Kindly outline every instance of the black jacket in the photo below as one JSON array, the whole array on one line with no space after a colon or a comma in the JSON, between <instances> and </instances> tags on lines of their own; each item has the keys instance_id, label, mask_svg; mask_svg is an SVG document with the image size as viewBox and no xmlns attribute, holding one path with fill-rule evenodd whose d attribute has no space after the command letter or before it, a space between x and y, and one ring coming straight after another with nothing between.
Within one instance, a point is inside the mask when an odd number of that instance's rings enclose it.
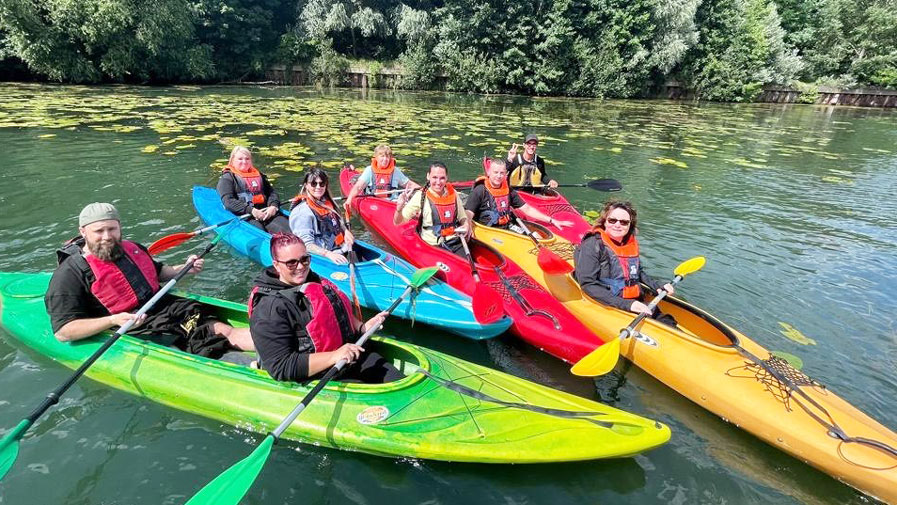
<instances>
[{"instance_id":1,"label":"black jacket","mask_svg":"<svg viewBox=\"0 0 897 505\"><path fill-rule=\"evenodd\" d=\"M254 293L249 302L253 304L250 319L250 332L263 367L275 380L288 381L301 381L309 378L309 355L315 352L314 344L305 327L312 319L313 315L311 302L301 294L294 296L283 296L275 293L284 290L288 290L295 287L281 282L273 267L269 267L259 274L254 281ZM353 332L350 328L351 314L345 314L347 319L339 321L338 327L343 328L343 335ZM321 278L313 272L309 272L306 282L321 282Z\"/></svg>"},{"instance_id":2,"label":"black jacket","mask_svg":"<svg viewBox=\"0 0 897 505\"><path fill-rule=\"evenodd\" d=\"M584 292L590 297L604 304L629 311L633 300L613 295L609 287L599 281L599 279L612 277L610 262L618 262L618 260L613 253L603 242L599 234L591 234L584 238L574 251L574 259L575 267L574 276ZM655 291L663 285L645 273L640 261L639 281Z\"/></svg>"},{"instance_id":3,"label":"black jacket","mask_svg":"<svg viewBox=\"0 0 897 505\"><path fill-rule=\"evenodd\" d=\"M216 189L221 199L222 203L227 210L235 214L240 215L249 213L253 207L258 208L263 208L270 206L280 207L281 203L279 196L264 174L262 174L263 184L263 191L266 198L265 204L257 205L253 205L237 197L240 187L236 179L237 176L229 172L225 172L219 179Z\"/></svg>"}]
</instances>

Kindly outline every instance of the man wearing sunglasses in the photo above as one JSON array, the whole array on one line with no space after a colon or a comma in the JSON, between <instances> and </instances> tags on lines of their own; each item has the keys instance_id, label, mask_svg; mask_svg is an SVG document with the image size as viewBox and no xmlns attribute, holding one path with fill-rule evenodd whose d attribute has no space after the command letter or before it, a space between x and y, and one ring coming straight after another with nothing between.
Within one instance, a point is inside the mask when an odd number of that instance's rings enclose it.
<instances>
[{"instance_id":1,"label":"man wearing sunglasses","mask_svg":"<svg viewBox=\"0 0 897 505\"><path fill-rule=\"evenodd\" d=\"M273 264L256 277L249 299L250 331L260 359L260 366L278 381L304 381L321 375L343 358L349 363L343 370L341 378L369 383L393 382L404 375L377 353L367 351L353 343L362 332L382 324L387 314L383 311L364 323L354 317L349 299L332 284L310 270L310 257L305 245L298 236L288 233L279 233L272 236L270 248Z\"/></svg>"},{"instance_id":2,"label":"man wearing sunglasses","mask_svg":"<svg viewBox=\"0 0 897 505\"><path fill-rule=\"evenodd\" d=\"M574 252L575 269L574 276L588 296L604 304L635 313L647 312L648 308L641 285L646 285L656 291L662 288L673 295L674 289L670 283L662 284L651 277L645 272L640 262L640 253L636 236L637 212L629 202L611 201L606 204L593 229L583 237L581 244L577 246ZM672 316L662 314L656 307L650 316L673 327L676 323Z\"/></svg>"},{"instance_id":3,"label":"man wearing sunglasses","mask_svg":"<svg viewBox=\"0 0 897 505\"><path fill-rule=\"evenodd\" d=\"M518 153L518 144L514 143L508 153L508 181L511 186L547 186L555 189L559 184L546 174L544 159L538 156L536 152L539 142L538 136L534 134L528 134L525 138L523 153Z\"/></svg>"}]
</instances>

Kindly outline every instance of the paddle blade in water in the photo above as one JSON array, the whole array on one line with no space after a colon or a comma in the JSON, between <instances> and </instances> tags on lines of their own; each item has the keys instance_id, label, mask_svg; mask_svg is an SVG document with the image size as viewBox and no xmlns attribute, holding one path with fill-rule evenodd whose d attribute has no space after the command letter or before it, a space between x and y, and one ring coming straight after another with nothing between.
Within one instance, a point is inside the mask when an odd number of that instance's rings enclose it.
<instances>
[{"instance_id":1,"label":"paddle blade in water","mask_svg":"<svg viewBox=\"0 0 897 505\"><path fill-rule=\"evenodd\" d=\"M472 300L472 308L476 321L482 324L490 324L499 320L504 314L500 301L502 297L493 289L484 285L480 282L477 282L475 291Z\"/></svg>"},{"instance_id":2,"label":"paddle blade in water","mask_svg":"<svg viewBox=\"0 0 897 505\"><path fill-rule=\"evenodd\" d=\"M424 268L416 270L413 274L411 278L411 285L416 288L418 288L424 284L438 272L438 267L434 266L432 267Z\"/></svg>"},{"instance_id":3,"label":"paddle blade in water","mask_svg":"<svg viewBox=\"0 0 897 505\"><path fill-rule=\"evenodd\" d=\"M208 484L189 500L185 505L237 505L252 485L263 467L268 457L275 439L273 435L268 435L264 441L247 457L232 466Z\"/></svg>"},{"instance_id":4,"label":"paddle blade in water","mask_svg":"<svg viewBox=\"0 0 897 505\"><path fill-rule=\"evenodd\" d=\"M545 273L555 275L561 275L569 273L573 271L573 267L566 261L549 249L545 247L540 247L537 259L538 264Z\"/></svg>"},{"instance_id":5,"label":"paddle blade in water","mask_svg":"<svg viewBox=\"0 0 897 505\"><path fill-rule=\"evenodd\" d=\"M614 339L602 345L587 355L571 367L571 371L574 375L592 377L606 374L613 370L618 360L621 346L619 337Z\"/></svg>"},{"instance_id":6,"label":"paddle blade in water","mask_svg":"<svg viewBox=\"0 0 897 505\"><path fill-rule=\"evenodd\" d=\"M701 269L705 265L706 261L705 257L701 256L697 256L683 262L673 271L675 275L684 277Z\"/></svg>"},{"instance_id":7,"label":"paddle blade in water","mask_svg":"<svg viewBox=\"0 0 897 505\"><path fill-rule=\"evenodd\" d=\"M17 457L19 445L19 441L31 423L28 419L24 419L0 441L0 479L3 478L14 463Z\"/></svg>"},{"instance_id":8,"label":"paddle blade in water","mask_svg":"<svg viewBox=\"0 0 897 505\"><path fill-rule=\"evenodd\" d=\"M187 232L183 232L166 236L156 241L148 247L148 251L153 255L160 253L183 243L193 237L196 233Z\"/></svg>"},{"instance_id":9,"label":"paddle blade in water","mask_svg":"<svg viewBox=\"0 0 897 505\"><path fill-rule=\"evenodd\" d=\"M622 186L620 182L614 179L596 179L598 180L593 180L587 183L587 187L594 190L602 191L606 191L610 192L622 190Z\"/></svg>"}]
</instances>

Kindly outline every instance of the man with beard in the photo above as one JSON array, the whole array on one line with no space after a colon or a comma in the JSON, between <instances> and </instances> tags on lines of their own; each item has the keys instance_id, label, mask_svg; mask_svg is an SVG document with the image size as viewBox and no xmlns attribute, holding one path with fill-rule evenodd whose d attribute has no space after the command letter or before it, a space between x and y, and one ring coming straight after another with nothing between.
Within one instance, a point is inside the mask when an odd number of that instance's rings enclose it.
<instances>
[{"instance_id":1,"label":"man with beard","mask_svg":"<svg viewBox=\"0 0 897 505\"><path fill-rule=\"evenodd\" d=\"M58 266L52 277L45 296L45 303L55 337L60 341L75 341L124 325L160 289L160 285L174 277L181 267L166 266L154 260L144 246L121 238L120 217L115 207L107 203L93 203L84 207L79 216L79 237L70 241L57 252ZM248 328L237 329L211 318L202 303L166 294L144 315L137 318L129 334L145 336L149 340L166 345L172 345L192 353L219 359L232 346L241 350L253 350ZM203 260L198 258L189 273L202 271Z\"/></svg>"}]
</instances>

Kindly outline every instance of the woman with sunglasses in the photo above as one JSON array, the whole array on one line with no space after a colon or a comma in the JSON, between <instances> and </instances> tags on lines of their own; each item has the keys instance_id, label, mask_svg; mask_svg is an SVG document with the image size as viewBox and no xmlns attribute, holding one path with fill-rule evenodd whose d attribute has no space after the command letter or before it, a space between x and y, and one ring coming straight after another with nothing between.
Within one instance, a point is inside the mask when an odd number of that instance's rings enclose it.
<instances>
[{"instance_id":1,"label":"woman with sunglasses","mask_svg":"<svg viewBox=\"0 0 897 505\"><path fill-rule=\"evenodd\" d=\"M664 289L673 295L674 290L671 284L661 284L646 274L640 263L638 242L636 237L637 213L630 202L610 201L605 206L592 230L584 236L582 241L574 251L575 270L574 277L587 295L601 303L636 313L647 312L647 305L644 301L644 294L641 287L642 283L654 290ZM652 317L668 324L675 325L675 321L671 316L662 314L655 308Z\"/></svg>"},{"instance_id":2,"label":"woman with sunglasses","mask_svg":"<svg viewBox=\"0 0 897 505\"><path fill-rule=\"evenodd\" d=\"M381 326L388 313L381 312L366 322L360 321L353 316L349 299L332 283L310 271L310 257L302 240L291 233L279 233L272 236L270 248L273 264L256 277L249 299L250 332L260 359L260 364L274 379L284 381L301 381L316 378L342 359L346 359L348 363L340 378L370 383L392 382L405 376L381 356L373 352L368 352L353 343L365 330Z\"/></svg>"},{"instance_id":3,"label":"woman with sunglasses","mask_svg":"<svg viewBox=\"0 0 897 505\"><path fill-rule=\"evenodd\" d=\"M309 252L326 257L337 264L346 264L347 260L343 253L352 250L355 238L342 221L338 208L329 192L329 178L325 171L315 166L306 173L300 193L294 198L289 223L292 233L301 238Z\"/></svg>"},{"instance_id":4,"label":"woman with sunglasses","mask_svg":"<svg viewBox=\"0 0 897 505\"><path fill-rule=\"evenodd\" d=\"M281 202L277 193L264 174L254 167L251 154L247 148L240 146L235 146L232 151L227 165L217 184L217 191L225 208L236 215L252 214L248 222L254 226L270 233L284 232L289 230L289 224L286 217L279 212Z\"/></svg>"}]
</instances>

